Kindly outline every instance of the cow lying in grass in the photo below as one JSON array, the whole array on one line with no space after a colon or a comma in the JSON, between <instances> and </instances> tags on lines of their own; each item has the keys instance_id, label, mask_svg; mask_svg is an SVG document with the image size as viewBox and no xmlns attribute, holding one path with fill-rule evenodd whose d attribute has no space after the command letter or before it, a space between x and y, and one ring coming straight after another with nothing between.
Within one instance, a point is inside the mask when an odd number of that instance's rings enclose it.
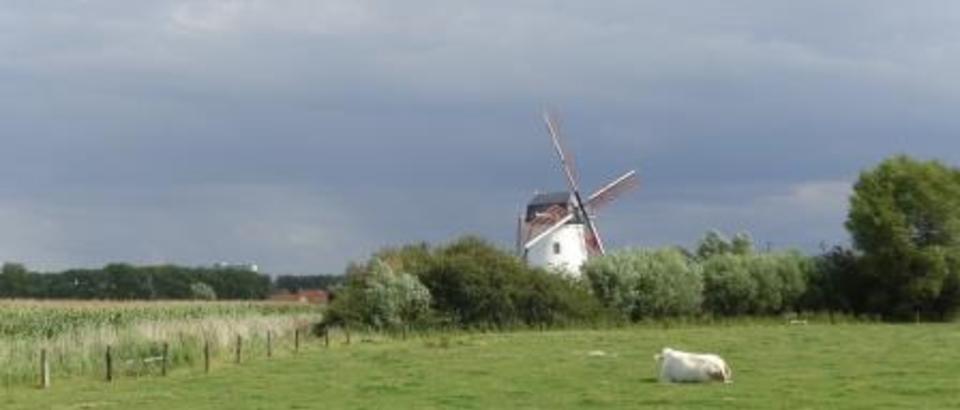
<instances>
[{"instance_id":1,"label":"cow lying in grass","mask_svg":"<svg viewBox=\"0 0 960 410\"><path fill-rule=\"evenodd\" d=\"M654 356L659 368L659 381L664 382L698 382L721 381L727 383L732 383L732 371L725 361L715 354L703 354L683 352L669 348L664 348L661 353Z\"/></svg>"}]
</instances>

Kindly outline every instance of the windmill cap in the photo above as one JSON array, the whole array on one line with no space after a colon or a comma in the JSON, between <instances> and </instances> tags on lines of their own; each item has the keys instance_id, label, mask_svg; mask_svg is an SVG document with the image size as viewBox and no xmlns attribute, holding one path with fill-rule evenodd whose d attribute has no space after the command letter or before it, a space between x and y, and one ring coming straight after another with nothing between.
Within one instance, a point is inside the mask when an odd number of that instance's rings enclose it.
<instances>
[{"instance_id":1,"label":"windmill cap","mask_svg":"<svg viewBox=\"0 0 960 410\"><path fill-rule=\"evenodd\" d=\"M564 191L559 191L557 192L543 193L535 195L531 200L528 205L531 206L558 205L564 205L572 203L573 201L572 195L568 192Z\"/></svg>"}]
</instances>

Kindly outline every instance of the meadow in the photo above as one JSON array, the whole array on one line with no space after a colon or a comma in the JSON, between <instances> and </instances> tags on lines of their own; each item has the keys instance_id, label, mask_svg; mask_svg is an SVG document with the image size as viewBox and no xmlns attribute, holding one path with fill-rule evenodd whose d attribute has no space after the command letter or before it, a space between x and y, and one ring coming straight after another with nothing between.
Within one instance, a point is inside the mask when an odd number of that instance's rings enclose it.
<instances>
[{"instance_id":1,"label":"meadow","mask_svg":"<svg viewBox=\"0 0 960 410\"><path fill-rule=\"evenodd\" d=\"M505 408L553 409L570 408L719 408L734 409L921 408L960 408L960 328L957 324L823 324L795 325L744 322L726 325L642 325L619 329L532 331L497 333L434 333L403 338L355 334L350 345L338 334L328 348L314 340L297 354L251 360L239 365L221 364L208 375L195 367L182 367L165 377L122 378L110 384L85 377L62 381L48 390L20 387L0 389L0 407L7 409L301 409L324 408L376 409ZM720 353L733 365L734 384L670 385L656 382L653 355L663 346Z\"/></svg>"},{"instance_id":2,"label":"meadow","mask_svg":"<svg viewBox=\"0 0 960 410\"><path fill-rule=\"evenodd\" d=\"M300 304L260 302L121 302L5 300L0 302L0 384L7 386L37 384L41 350L46 352L54 379L84 376L101 377L105 373L104 358L108 345L115 359L118 375L143 375L159 373L161 366L157 359L165 342L169 352L167 364L170 368L195 364L201 360L205 344L215 360L225 358L238 337L243 339L247 350L252 354L264 349L267 336L279 343L290 338L295 329L316 321L322 317L318 307Z\"/></svg>"}]
</instances>

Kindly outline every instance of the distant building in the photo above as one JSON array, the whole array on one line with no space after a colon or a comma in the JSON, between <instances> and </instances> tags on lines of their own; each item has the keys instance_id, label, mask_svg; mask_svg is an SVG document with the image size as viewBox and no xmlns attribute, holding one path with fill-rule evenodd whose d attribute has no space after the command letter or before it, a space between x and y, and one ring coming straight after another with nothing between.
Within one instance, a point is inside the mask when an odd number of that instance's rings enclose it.
<instances>
[{"instance_id":1,"label":"distant building","mask_svg":"<svg viewBox=\"0 0 960 410\"><path fill-rule=\"evenodd\" d=\"M218 262L213 265L214 268L219 269L225 269L242 270L257 273L259 272L259 268L257 264L235 264L227 262Z\"/></svg>"},{"instance_id":2,"label":"distant building","mask_svg":"<svg viewBox=\"0 0 960 410\"><path fill-rule=\"evenodd\" d=\"M296 302L314 304L327 304L331 298L327 291L319 289L303 289L296 292L291 292L284 290L275 293L270 296L269 300L273 301Z\"/></svg>"}]
</instances>

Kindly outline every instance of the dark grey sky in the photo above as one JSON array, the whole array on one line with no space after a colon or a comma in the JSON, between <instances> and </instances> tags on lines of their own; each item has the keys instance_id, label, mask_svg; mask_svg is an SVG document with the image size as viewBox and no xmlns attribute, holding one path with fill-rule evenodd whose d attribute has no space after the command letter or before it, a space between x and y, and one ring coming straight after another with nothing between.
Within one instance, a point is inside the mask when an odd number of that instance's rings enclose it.
<instances>
[{"instance_id":1,"label":"dark grey sky","mask_svg":"<svg viewBox=\"0 0 960 410\"><path fill-rule=\"evenodd\" d=\"M511 245L516 211L533 191L563 188L538 110L553 106L562 117L569 148L575 153L585 187L593 188L631 167L640 169L643 187L610 206L598 221L611 246L691 244L707 229L748 230L761 242L807 249L847 240L842 227L850 185L860 170L896 152L960 163L960 117L955 112L960 94L960 2L930 1L917 5L900 1L488 1L482 2L317 0L65 1L10 1L0 4L0 258L42 269L100 265L107 262L209 264L217 261L256 262L272 273L336 272L381 246L423 240L437 242L471 232Z\"/></svg>"}]
</instances>

